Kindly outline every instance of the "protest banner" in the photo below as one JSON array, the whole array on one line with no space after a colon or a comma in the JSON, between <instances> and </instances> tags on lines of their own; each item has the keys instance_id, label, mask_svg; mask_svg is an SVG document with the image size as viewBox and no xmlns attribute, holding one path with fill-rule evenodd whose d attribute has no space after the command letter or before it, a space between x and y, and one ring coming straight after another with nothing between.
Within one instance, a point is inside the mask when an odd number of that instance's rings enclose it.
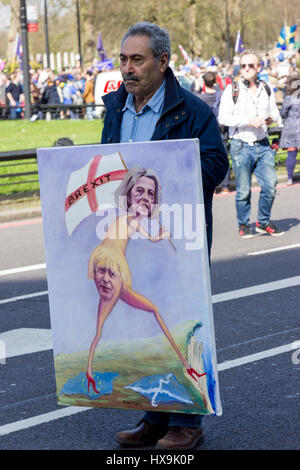
<instances>
[{"instance_id":1,"label":"protest banner","mask_svg":"<svg viewBox=\"0 0 300 470\"><path fill-rule=\"evenodd\" d=\"M218 382L213 318L199 149L198 139L70 147L38 148L38 163L46 256L49 299L58 403L62 405L71 405L218 415L222 413Z\"/></svg>"}]
</instances>

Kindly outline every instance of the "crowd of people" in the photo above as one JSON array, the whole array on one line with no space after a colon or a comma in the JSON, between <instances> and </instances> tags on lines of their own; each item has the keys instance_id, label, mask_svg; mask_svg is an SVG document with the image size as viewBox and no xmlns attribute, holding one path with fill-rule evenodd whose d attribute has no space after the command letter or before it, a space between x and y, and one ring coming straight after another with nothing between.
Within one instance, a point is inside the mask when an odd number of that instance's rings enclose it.
<instances>
[{"instance_id":1,"label":"crowd of people","mask_svg":"<svg viewBox=\"0 0 300 470\"><path fill-rule=\"evenodd\" d=\"M30 69L30 89L32 109L32 121L39 119L77 119L81 118L94 119L95 115L94 110L95 97L94 96L94 88L96 76L99 72L97 68L89 68L85 69L78 65L71 68L63 68L61 72L57 73L50 69ZM24 106L25 102L24 89L24 77L21 68L16 68L12 73L8 74L0 71L0 118L18 119L24 118ZM40 105L48 105L48 108Z\"/></svg>"},{"instance_id":2,"label":"crowd of people","mask_svg":"<svg viewBox=\"0 0 300 470\"><path fill-rule=\"evenodd\" d=\"M212 244L212 204L214 191L228 176L229 163L227 153L230 153L236 180L236 206L239 235L245 239L253 237L250 220L251 177L254 172L261 187L255 231L273 236L280 236L285 233L270 222L272 204L276 195L276 177L274 153L270 147L268 137L268 125L277 121L283 128L280 145L290 151L289 162L291 172L300 144L296 121L300 121L298 66L299 52L280 52L273 56L267 54L262 58L250 50L233 60L233 64L226 64L216 60L211 63L177 65L178 57L173 55L170 62L170 41L168 32L151 23L141 23L131 27L123 38L121 44L120 67L123 79L118 92L104 96L106 112L101 140L101 144L110 144L198 138L206 224L208 259ZM80 117L78 109L82 106L84 116L93 120L93 112L95 79L99 72L96 67L83 71L80 66L55 74L52 70L31 71L31 93L34 115L41 119L39 104L55 105L50 113L51 118L64 119L76 119ZM157 449L186 450L195 448L203 438L202 414L150 411L146 412L135 428L119 431L114 438L123 446L142 447L155 444ZM170 336L155 305L132 290L130 276L125 281L116 270L117 295L112 299L107 293L110 289L99 286L100 301L98 315L103 315L91 346L86 375L88 384L98 393L93 377L91 364L103 323L119 298L136 308L153 313L180 359L187 374L196 380L195 375L200 376L177 351L177 347ZM127 193L130 204L126 207L130 216L131 205L136 204L135 217L150 217L158 189L151 175L143 173L134 182ZM21 70L16 70L9 76L2 74L0 81L2 103L10 103L10 119L22 117L24 96ZM118 263L128 269L125 252L129 238L118 248L112 238L104 241L108 251L119 250ZM292 121L291 131L285 133L287 118ZM126 233L133 230L125 216ZM65 108L54 108L59 103L66 104ZM211 108L216 117L214 118L207 105ZM226 151L227 141L231 145ZM134 193L137 186L140 193ZM87 108L82 104L92 104ZM72 103L79 107L72 108Z\"/></svg>"},{"instance_id":3,"label":"crowd of people","mask_svg":"<svg viewBox=\"0 0 300 470\"><path fill-rule=\"evenodd\" d=\"M98 117L102 114L95 112L95 86L98 74L107 71L99 69L97 58L89 68L84 68L78 61L75 67L64 68L58 73L48 68L30 69L30 88L32 107L32 121L39 119L93 119ZM286 131L287 125L283 126L284 122L291 123L290 109L292 101L291 94L297 94L300 83L297 78L300 74L300 50L291 49L287 51L280 51L276 49L261 56L259 65L258 78L266 83L273 91L276 103L282 110L282 121L279 125L283 130L280 146L288 151L287 167L288 179L288 184L292 184L299 145L298 137L291 140ZM218 58L205 62L182 60L173 53L169 64L181 86L194 94L207 103L218 118L219 108L223 92L230 85L237 83L241 77L240 56L234 56L232 63L221 62ZM24 119L24 80L22 68L18 67L11 73L0 72L0 119ZM297 101L293 103L292 122L295 130L294 134L298 136L298 120L300 124L300 110ZM224 192L229 190L229 170L221 186ZM228 133L224 131L224 126L220 126L224 144L229 148Z\"/></svg>"},{"instance_id":4,"label":"crowd of people","mask_svg":"<svg viewBox=\"0 0 300 470\"><path fill-rule=\"evenodd\" d=\"M95 115L93 106L95 102L94 90L97 75L102 72L97 66L97 58L90 68L83 68L78 61L75 67L66 67L57 73L49 68L45 69L41 68L30 70L30 89L33 108L33 120L46 118L67 119L65 118L75 119L82 118L93 119ZM239 64L239 57L234 57L232 64L222 62L216 57L213 61L214 65L210 65L209 62L183 64L176 54L172 54L170 65L181 85L185 88L197 94L206 93L205 74L209 72L215 75L216 79L214 86L217 90L223 91L228 84L238 80L240 71ZM277 103L281 104L284 98L288 77L295 75L297 71L297 64L300 54L294 51L266 54L262 57L260 77L272 85ZM6 118L15 119L24 117L24 79L21 67L17 67L10 73L0 72L0 119ZM51 105L65 105L47 112L42 112L40 105ZM213 98L201 96L211 102Z\"/></svg>"}]
</instances>

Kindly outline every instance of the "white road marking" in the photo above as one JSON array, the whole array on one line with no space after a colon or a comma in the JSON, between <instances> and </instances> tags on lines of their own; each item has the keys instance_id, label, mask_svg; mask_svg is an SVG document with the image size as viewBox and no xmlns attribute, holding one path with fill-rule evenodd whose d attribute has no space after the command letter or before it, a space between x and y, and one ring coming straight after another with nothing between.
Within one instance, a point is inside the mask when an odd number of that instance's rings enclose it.
<instances>
[{"instance_id":1,"label":"white road marking","mask_svg":"<svg viewBox=\"0 0 300 470\"><path fill-rule=\"evenodd\" d=\"M295 244L293 245L292 245L281 247L265 250L254 252L252 252L248 253L248 256L253 256L270 253L279 251L292 249L295 248L300 248L300 244Z\"/></svg>"},{"instance_id":2,"label":"white road marking","mask_svg":"<svg viewBox=\"0 0 300 470\"><path fill-rule=\"evenodd\" d=\"M225 301L232 300L248 296L260 294L271 291L286 288L292 287L300 285L300 276L296 276L289 278L280 280L261 284L254 286L249 287L226 292L218 294L212 295L212 303L217 303ZM24 300L40 296L47 295L49 291L42 291L38 292L24 295L0 300L0 305L16 301Z\"/></svg>"},{"instance_id":3,"label":"white road marking","mask_svg":"<svg viewBox=\"0 0 300 470\"><path fill-rule=\"evenodd\" d=\"M300 276L296 276L289 278L280 280L261 284L249 287L226 292L220 294L216 294L212 296L212 302L217 303L240 298L253 295L261 294L272 291L296 286L300 285Z\"/></svg>"},{"instance_id":4,"label":"white road marking","mask_svg":"<svg viewBox=\"0 0 300 470\"><path fill-rule=\"evenodd\" d=\"M18 296L0 300L0 305L3 304L14 302L22 300L30 299L36 297L42 296L44 295L48 295L48 291L42 291L34 293Z\"/></svg>"},{"instance_id":5,"label":"white road marking","mask_svg":"<svg viewBox=\"0 0 300 470\"><path fill-rule=\"evenodd\" d=\"M9 358L26 354L29 354L53 349L52 334L51 329L25 328L20 328L1 333L0 334L0 342L2 341L5 346L5 354L6 358Z\"/></svg>"},{"instance_id":6,"label":"white road marking","mask_svg":"<svg viewBox=\"0 0 300 470\"><path fill-rule=\"evenodd\" d=\"M26 419L0 426L0 435L4 436L14 432L22 430L59 419L64 417L73 415L85 411L91 410L93 408L85 407L78 407L70 406L65 408ZM218 371L228 370L229 369L260 360L297 349L300 347L300 342L294 342L282 346L239 358L230 361L226 361L217 365Z\"/></svg>"},{"instance_id":7,"label":"white road marking","mask_svg":"<svg viewBox=\"0 0 300 470\"><path fill-rule=\"evenodd\" d=\"M5 276L9 275L16 274L33 271L37 270L46 269L46 265L44 262L43 264L39 264L30 266L26 266L22 267L8 269L0 271L0 276Z\"/></svg>"},{"instance_id":8,"label":"white road marking","mask_svg":"<svg viewBox=\"0 0 300 470\"><path fill-rule=\"evenodd\" d=\"M270 357L283 353L292 351L300 347L300 342L295 342L274 348L249 355L238 358L233 360L227 361L217 365L218 371L221 371L240 366L248 363L253 362Z\"/></svg>"},{"instance_id":9,"label":"white road marking","mask_svg":"<svg viewBox=\"0 0 300 470\"><path fill-rule=\"evenodd\" d=\"M86 411L93 408L79 407L73 407L69 406L71 407L66 407L58 410L40 415L30 418L0 426L0 436L7 435L14 432L26 429L42 424L50 422L64 417L73 415L81 412Z\"/></svg>"},{"instance_id":10,"label":"white road marking","mask_svg":"<svg viewBox=\"0 0 300 470\"><path fill-rule=\"evenodd\" d=\"M0 340L8 342L7 353L7 357L13 357L17 355L52 349L52 343L51 330L20 329L0 334ZM34 417L0 426L0 435L5 435L58 419L92 409L90 408L72 406ZM279 289L300 285L300 276L296 276L291 278L250 287L248 288L235 290L212 296L213 303L236 299L242 297L253 295ZM221 371L253 362L286 352L292 351L299 348L299 344L296 341L279 347L257 353L221 363L217 365L218 371ZM27 299L48 294L48 291L44 291L1 300L0 304ZM12 345L19 334L18 347Z\"/></svg>"}]
</instances>

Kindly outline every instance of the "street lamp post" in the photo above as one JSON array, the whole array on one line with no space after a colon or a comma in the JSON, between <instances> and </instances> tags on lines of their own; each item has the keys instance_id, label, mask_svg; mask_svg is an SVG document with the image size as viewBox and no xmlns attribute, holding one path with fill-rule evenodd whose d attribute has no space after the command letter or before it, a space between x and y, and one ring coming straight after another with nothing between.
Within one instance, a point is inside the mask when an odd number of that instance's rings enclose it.
<instances>
[{"instance_id":1,"label":"street lamp post","mask_svg":"<svg viewBox=\"0 0 300 470\"><path fill-rule=\"evenodd\" d=\"M22 64L24 79L24 85L25 107L25 119L31 119L31 104L30 87L29 64L28 38L27 21L26 4L26 0L20 0L20 14L21 28L21 32L23 51L22 60Z\"/></svg>"},{"instance_id":2,"label":"street lamp post","mask_svg":"<svg viewBox=\"0 0 300 470\"><path fill-rule=\"evenodd\" d=\"M46 56L47 68L51 67L50 66L50 54L49 43L48 24L47 4L47 0L44 0L44 15L45 33L45 38L46 52Z\"/></svg>"},{"instance_id":3,"label":"street lamp post","mask_svg":"<svg viewBox=\"0 0 300 470\"><path fill-rule=\"evenodd\" d=\"M76 0L76 9L77 23L77 27L78 45L78 49L79 55L80 65L82 65L82 60L81 45L81 41L80 24L80 17L79 4L79 0Z\"/></svg>"},{"instance_id":4,"label":"street lamp post","mask_svg":"<svg viewBox=\"0 0 300 470\"><path fill-rule=\"evenodd\" d=\"M227 59L228 63L232 62L231 61L230 46L230 30L229 19L228 4L228 0L225 0L225 6L226 24L226 41Z\"/></svg>"}]
</instances>

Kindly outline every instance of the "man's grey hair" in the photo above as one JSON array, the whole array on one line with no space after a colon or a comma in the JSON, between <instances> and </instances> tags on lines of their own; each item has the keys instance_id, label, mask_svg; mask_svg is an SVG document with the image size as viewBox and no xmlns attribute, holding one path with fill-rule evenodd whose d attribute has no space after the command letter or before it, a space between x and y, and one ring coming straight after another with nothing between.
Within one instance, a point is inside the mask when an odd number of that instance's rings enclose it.
<instances>
[{"instance_id":1,"label":"man's grey hair","mask_svg":"<svg viewBox=\"0 0 300 470\"><path fill-rule=\"evenodd\" d=\"M128 170L121 184L116 190L114 194L117 206L127 211L130 206L130 194L133 187L135 185L139 178L144 177L150 178L154 181L155 185L155 194L154 205L150 218L157 217L159 212L159 206L161 202L161 194L162 192L160 183L158 178L154 170L150 169L146 169L142 167L137 166Z\"/></svg>"},{"instance_id":2,"label":"man's grey hair","mask_svg":"<svg viewBox=\"0 0 300 470\"><path fill-rule=\"evenodd\" d=\"M121 47L122 47L127 38L131 36L141 35L145 35L149 37L150 43L150 47L156 59L159 60L163 53L167 53L169 62L171 55L171 50L170 39L168 31L162 28L155 24L148 22L140 22L130 27L123 37L121 43Z\"/></svg>"}]
</instances>

